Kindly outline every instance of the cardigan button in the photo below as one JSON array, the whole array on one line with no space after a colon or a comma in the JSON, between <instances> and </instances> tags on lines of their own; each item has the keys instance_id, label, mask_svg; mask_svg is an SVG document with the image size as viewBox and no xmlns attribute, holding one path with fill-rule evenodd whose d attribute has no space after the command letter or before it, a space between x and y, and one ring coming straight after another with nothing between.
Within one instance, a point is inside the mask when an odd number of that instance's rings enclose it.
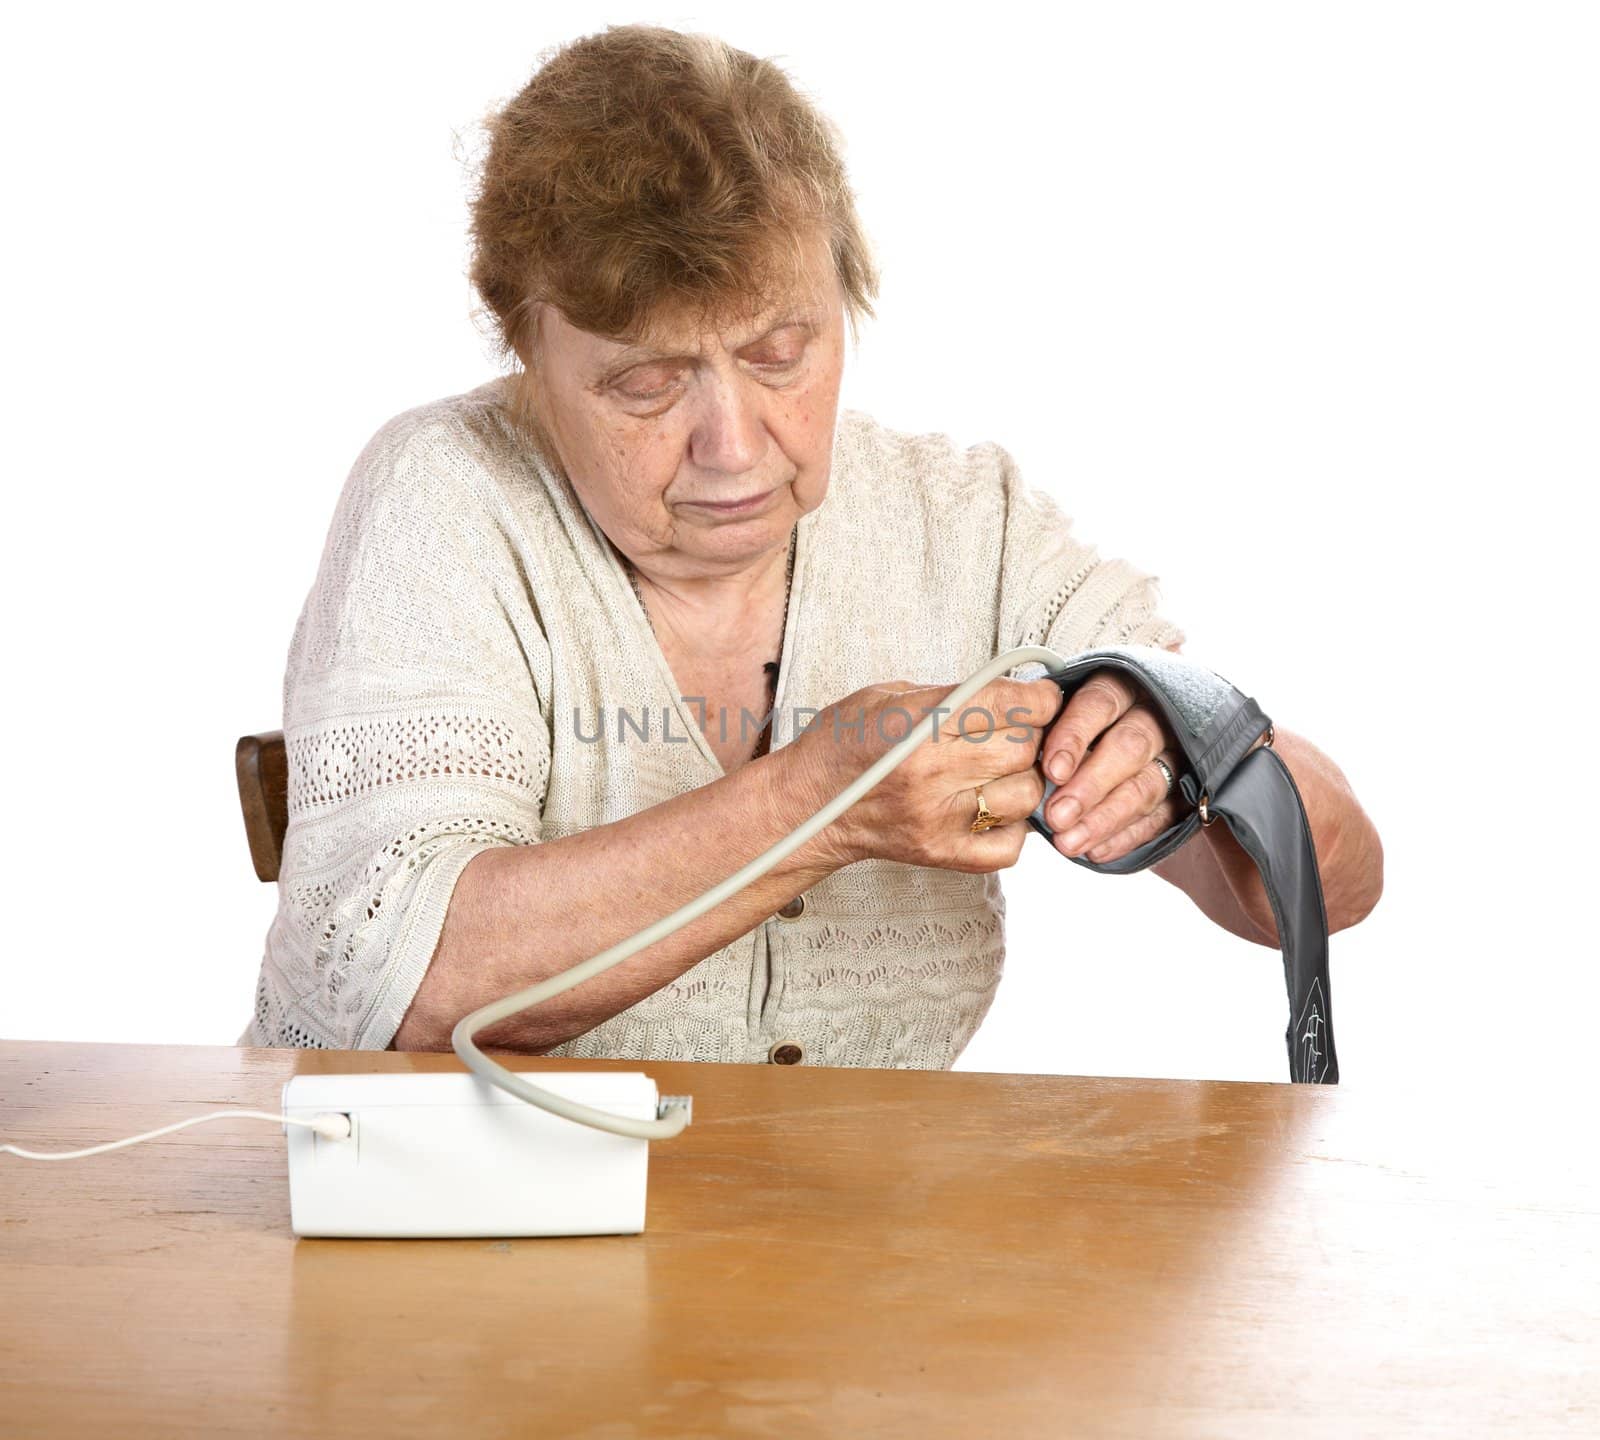
<instances>
[{"instance_id":1,"label":"cardigan button","mask_svg":"<svg viewBox=\"0 0 1600 1440\"><path fill-rule=\"evenodd\" d=\"M779 917L785 919L796 919L805 911L805 896L801 893L788 902L776 912Z\"/></svg>"},{"instance_id":2,"label":"cardigan button","mask_svg":"<svg viewBox=\"0 0 1600 1440\"><path fill-rule=\"evenodd\" d=\"M801 1063L803 1056L803 1049L799 1044L792 1042L780 1042L775 1043L769 1050L769 1059L772 1064L791 1065Z\"/></svg>"}]
</instances>

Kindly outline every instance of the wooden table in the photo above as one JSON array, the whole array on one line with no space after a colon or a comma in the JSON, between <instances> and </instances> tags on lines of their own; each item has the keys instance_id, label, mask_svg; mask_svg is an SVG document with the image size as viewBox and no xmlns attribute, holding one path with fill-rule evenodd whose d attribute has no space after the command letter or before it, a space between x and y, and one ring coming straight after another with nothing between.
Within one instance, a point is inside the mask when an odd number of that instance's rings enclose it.
<instances>
[{"instance_id":1,"label":"wooden table","mask_svg":"<svg viewBox=\"0 0 1600 1440\"><path fill-rule=\"evenodd\" d=\"M1270 1084L516 1058L518 1069L643 1068L665 1092L694 1095L694 1124L652 1148L646 1232L633 1236L482 1240L297 1240L290 1234L283 1133L269 1122L228 1119L87 1160L46 1164L0 1154L0 1435L546 1436L604 1440L657 1436L1320 1436L1600 1435L1600 1207L1588 1097L1541 1096L1530 1106L1449 1080L1416 1097ZM0 1133L33 1149L74 1148L142 1131L214 1107L277 1108L281 1083L293 1072L458 1069L454 1055L0 1042Z\"/></svg>"}]
</instances>

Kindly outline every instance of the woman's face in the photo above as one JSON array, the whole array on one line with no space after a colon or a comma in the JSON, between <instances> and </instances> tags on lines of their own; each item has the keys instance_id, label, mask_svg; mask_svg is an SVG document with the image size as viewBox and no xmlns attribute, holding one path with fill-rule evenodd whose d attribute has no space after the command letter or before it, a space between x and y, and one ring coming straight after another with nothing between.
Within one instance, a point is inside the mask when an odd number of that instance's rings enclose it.
<instances>
[{"instance_id":1,"label":"woman's face","mask_svg":"<svg viewBox=\"0 0 1600 1440\"><path fill-rule=\"evenodd\" d=\"M794 293L750 323L697 335L674 331L648 352L577 330L552 306L541 317L541 366L534 395L535 411L585 507L617 547L650 576L688 578L733 574L787 541L794 522L821 503L827 488L843 364L844 299L824 245L810 251L811 268Z\"/></svg>"}]
</instances>

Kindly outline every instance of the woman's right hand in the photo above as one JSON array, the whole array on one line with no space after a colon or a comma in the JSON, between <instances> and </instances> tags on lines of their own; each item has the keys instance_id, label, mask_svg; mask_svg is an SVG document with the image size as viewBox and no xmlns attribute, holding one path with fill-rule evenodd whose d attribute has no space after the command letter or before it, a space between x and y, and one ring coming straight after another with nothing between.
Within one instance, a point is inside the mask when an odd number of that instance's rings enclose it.
<instances>
[{"instance_id":1,"label":"woman's right hand","mask_svg":"<svg viewBox=\"0 0 1600 1440\"><path fill-rule=\"evenodd\" d=\"M1046 730L1062 705L1062 690L1052 679L1022 681L999 677L970 697L957 713L941 712L938 729L882 780L810 842L837 867L872 857L976 873L998 870L1015 864L1029 829L1026 818L1044 797L1044 779L1036 763ZM821 711L790 748L806 784L814 788L819 809L898 742L934 707L941 707L957 687L894 681L862 688ZM986 806L1006 823L973 834L979 786Z\"/></svg>"}]
</instances>

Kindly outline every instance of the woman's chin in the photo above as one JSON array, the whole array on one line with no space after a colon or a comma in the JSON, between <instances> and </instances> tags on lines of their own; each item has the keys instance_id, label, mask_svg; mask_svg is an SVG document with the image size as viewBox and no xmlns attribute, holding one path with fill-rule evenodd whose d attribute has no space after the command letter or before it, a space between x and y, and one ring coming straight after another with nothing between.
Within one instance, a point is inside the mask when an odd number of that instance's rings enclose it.
<instances>
[{"instance_id":1,"label":"woman's chin","mask_svg":"<svg viewBox=\"0 0 1600 1440\"><path fill-rule=\"evenodd\" d=\"M790 529L775 533L769 528L752 527L742 536L726 533L707 538L705 543L697 549L697 556L709 566L731 570L739 569L779 550L787 544Z\"/></svg>"},{"instance_id":2,"label":"woman's chin","mask_svg":"<svg viewBox=\"0 0 1600 1440\"><path fill-rule=\"evenodd\" d=\"M680 527L676 547L708 562L734 565L753 561L787 544L792 530L802 513L791 503L786 501L780 505L770 505L753 514L716 516L708 512L698 512L691 527Z\"/></svg>"}]
</instances>

